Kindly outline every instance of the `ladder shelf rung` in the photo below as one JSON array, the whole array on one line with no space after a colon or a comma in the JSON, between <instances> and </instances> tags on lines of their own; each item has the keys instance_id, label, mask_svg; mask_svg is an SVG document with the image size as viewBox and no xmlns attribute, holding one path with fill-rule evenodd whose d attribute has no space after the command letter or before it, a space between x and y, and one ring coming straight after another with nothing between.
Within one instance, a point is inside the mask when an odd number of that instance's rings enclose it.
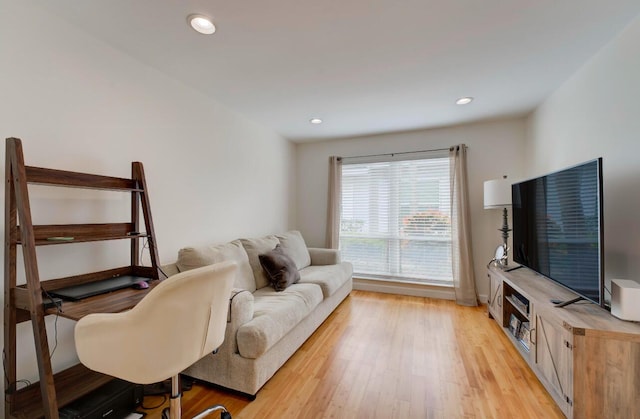
<instances>
[{"instance_id":1,"label":"ladder shelf rung","mask_svg":"<svg viewBox=\"0 0 640 419\"><path fill-rule=\"evenodd\" d=\"M55 225L34 225L33 230L36 246L95 241L124 239L145 238L149 235L135 232L133 223L104 223L102 224L77 224ZM18 239L17 244L22 244L20 227L18 227Z\"/></svg>"},{"instance_id":2,"label":"ladder shelf rung","mask_svg":"<svg viewBox=\"0 0 640 419\"><path fill-rule=\"evenodd\" d=\"M54 307L46 310L47 314L53 315L57 314L61 317L67 318L76 321L87 315L95 313L115 313L125 311L132 308L139 302L156 286L162 281L158 280L152 280L148 282L150 288L138 290L131 288L127 288L102 294L76 301L63 301L61 307L61 311Z\"/></svg>"},{"instance_id":3,"label":"ladder shelf rung","mask_svg":"<svg viewBox=\"0 0 640 419\"><path fill-rule=\"evenodd\" d=\"M132 179L106 176L52 169L29 166L25 166L27 178L27 183L65 187L73 187L91 189L116 190L128 192L143 192L143 189L139 188L136 181Z\"/></svg>"},{"instance_id":4,"label":"ladder shelf rung","mask_svg":"<svg viewBox=\"0 0 640 419\"><path fill-rule=\"evenodd\" d=\"M152 267L140 266L125 266L107 270L88 273L66 277L43 280L39 281L42 290L49 292L64 288L87 283L99 281L125 275L131 275L146 278L156 278L156 273ZM25 288L27 285L20 285L19 288Z\"/></svg>"}]
</instances>

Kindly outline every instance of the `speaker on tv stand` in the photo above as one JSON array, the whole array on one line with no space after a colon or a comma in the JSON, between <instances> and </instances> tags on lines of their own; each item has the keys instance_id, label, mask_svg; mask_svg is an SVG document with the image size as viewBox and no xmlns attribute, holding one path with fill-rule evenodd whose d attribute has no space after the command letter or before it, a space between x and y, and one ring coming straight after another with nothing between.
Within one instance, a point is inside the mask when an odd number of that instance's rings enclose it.
<instances>
[{"instance_id":1,"label":"speaker on tv stand","mask_svg":"<svg viewBox=\"0 0 640 419\"><path fill-rule=\"evenodd\" d=\"M620 279L611 279L611 314L620 319L630 321L640 321L640 284L632 280Z\"/></svg>"}]
</instances>

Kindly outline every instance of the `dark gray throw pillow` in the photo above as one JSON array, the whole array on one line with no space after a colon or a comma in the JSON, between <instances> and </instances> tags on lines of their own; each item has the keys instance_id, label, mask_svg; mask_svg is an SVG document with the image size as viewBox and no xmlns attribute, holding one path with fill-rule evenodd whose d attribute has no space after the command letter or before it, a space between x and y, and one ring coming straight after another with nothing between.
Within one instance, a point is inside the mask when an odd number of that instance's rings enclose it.
<instances>
[{"instance_id":1,"label":"dark gray throw pillow","mask_svg":"<svg viewBox=\"0 0 640 419\"><path fill-rule=\"evenodd\" d=\"M279 244L273 250L259 255L259 260L262 267L265 272L268 279L274 289L279 292L284 290L289 286L300 281L300 275L295 263L292 258L287 255Z\"/></svg>"}]
</instances>

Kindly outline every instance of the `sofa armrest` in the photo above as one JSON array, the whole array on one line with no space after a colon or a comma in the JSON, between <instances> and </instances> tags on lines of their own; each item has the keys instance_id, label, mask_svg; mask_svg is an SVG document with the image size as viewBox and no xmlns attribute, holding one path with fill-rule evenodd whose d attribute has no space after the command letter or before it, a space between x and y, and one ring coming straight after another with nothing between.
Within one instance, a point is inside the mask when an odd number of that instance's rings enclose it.
<instances>
[{"instance_id":1,"label":"sofa armrest","mask_svg":"<svg viewBox=\"0 0 640 419\"><path fill-rule=\"evenodd\" d=\"M239 328L253 318L254 310L254 298L252 293L246 290L235 288L231 292L229 302L229 308L227 320L227 325L225 333L225 338L223 343L219 350L226 353L231 354L238 352L236 335Z\"/></svg>"},{"instance_id":2,"label":"sofa armrest","mask_svg":"<svg viewBox=\"0 0 640 419\"><path fill-rule=\"evenodd\" d=\"M170 277L180 272L175 262L173 263L163 265L160 267L163 273L168 277Z\"/></svg>"},{"instance_id":3,"label":"sofa armrest","mask_svg":"<svg viewBox=\"0 0 640 419\"><path fill-rule=\"evenodd\" d=\"M311 258L311 265L319 266L322 265L332 265L339 264L341 261L340 251L338 249L316 248L308 248L309 253Z\"/></svg>"},{"instance_id":4,"label":"sofa armrest","mask_svg":"<svg viewBox=\"0 0 640 419\"><path fill-rule=\"evenodd\" d=\"M238 327L249 321L253 318L253 306L254 298L252 293L243 289L234 288L232 289L229 302L228 323L235 323Z\"/></svg>"}]
</instances>

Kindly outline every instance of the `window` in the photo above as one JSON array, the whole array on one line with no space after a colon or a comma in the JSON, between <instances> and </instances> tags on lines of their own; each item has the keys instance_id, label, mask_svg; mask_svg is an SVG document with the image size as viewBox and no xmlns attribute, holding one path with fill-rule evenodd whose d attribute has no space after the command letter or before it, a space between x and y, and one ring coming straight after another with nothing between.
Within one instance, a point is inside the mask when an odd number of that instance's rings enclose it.
<instances>
[{"instance_id":1,"label":"window","mask_svg":"<svg viewBox=\"0 0 640 419\"><path fill-rule=\"evenodd\" d=\"M344 259L353 263L355 273L367 277L405 281L452 285L449 159L441 156L424 158L424 153L420 159L370 162L357 162L358 159L344 159L342 169L342 190L340 236L340 248Z\"/></svg>"}]
</instances>

